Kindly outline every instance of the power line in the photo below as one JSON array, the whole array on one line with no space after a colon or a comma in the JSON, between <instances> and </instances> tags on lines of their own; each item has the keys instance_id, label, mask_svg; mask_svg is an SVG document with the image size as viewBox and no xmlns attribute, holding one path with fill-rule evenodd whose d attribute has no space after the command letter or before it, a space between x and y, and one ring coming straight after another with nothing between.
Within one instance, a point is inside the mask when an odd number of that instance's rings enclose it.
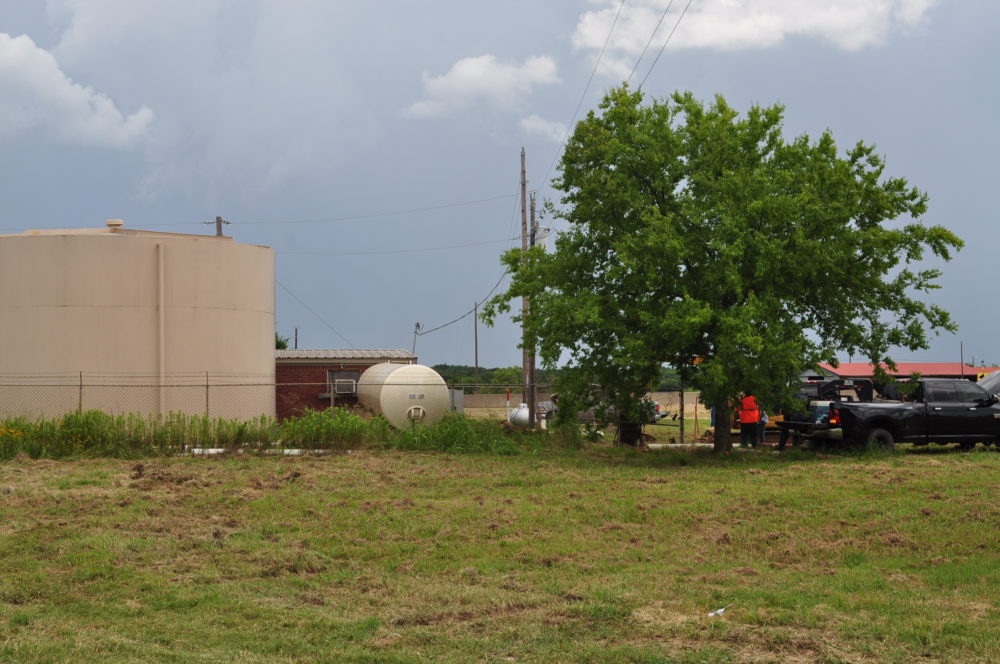
<instances>
[{"instance_id":1,"label":"power line","mask_svg":"<svg viewBox=\"0 0 1000 664\"><path fill-rule=\"evenodd\" d=\"M500 286L504 278L509 274L509 270L505 270L501 275L495 285L485 297L478 301L472 309L449 322L428 330L422 330L418 322L414 332L415 337L431 333L459 322L475 312L479 305L487 301L496 291ZM519 204L515 194L515 202L512 211L510 226L510 232L512 237L503 241L512 243L516 240L520 239L520 235L513 236ZM520 182L517 182L517 188L520 189Z\"/></svg>"},{"instance_id":2,"label":"power line","mask_svg":"<svg viewBox=\"0 0 1000 664\"><path fill-rule=\"evenodd\" d=\"M505 277L509 274L509 270L505 270L489 293L483 299L476 303L476 306L460 316L449 322L428 330L423 330L419 329L415 330L415 335L422 336L449 326L459 322L475 312L478 306L486 302L497 290Z\"/></svg>"},{"instance_id":3,"label":"power line","mask_svg":"<svg viewBox=\"0 0 1000 664\"><path fill-rule=\"evenodd\" d=\"M573 125L596 73L624 6L626 0L621 0L619 7L606 38L584 90L575 109L561 143L560 149L565 146L569 136L573 129ZM557 151L556 156L551 163L542 180L542 186L545 186L548 181L549 176L559 158L560 152Z\"/></svg>"},{"instance_id":4,"label":"power line","mask_svg":"<svg viewBox=\"0 0 1000 664\"><path fill-rule=\"evenodd\" d=\"M516 193L473 200L391 211L370 213L350 216L304 219L280 219L234 222L240 225L300 224L319 223L333 223L402 215L460 207L468 206L511 198L516 198ZM198 221L188 222L179 221L174 222L143 224L141 228L168 227L194 225L201 225L210 222ZM22 232L24 228L0 228L0 231Z\"/></svg>"},{"instance_id":5,"label":"power line","mask_svg":"<svg viewBox=\"0 0 1000 664\"><path fill-rule=\"evenodd\" d=\"M603 46L583 92L561 143L561 147L564 147L573 128L574 122L599 66L626 0L622 0ZM638 88L641 89L643 85L657 63L663 52L694 0L689 0L661 48ZM661 16L649 39L646 44L626 82L630 81L660 26L675 0L671 0ZM549 176L558 160L561 153L557 152L542 181L542 186L548 186Z\"/></svg>"},{"instance_id":6,"label":"power line","mask_svg":"<svg viewBox=\"0 0 1000 664\"><path fill-rule=\"evenodd\" d=\"M362 214L349 216L306 219L279 219L237 222L240 226L253 225L289 224L332 223L395 216L467 206L511 198L514 194L506 194L498 196L473 200L400 210ZM155 227L200 224L204 222L175 222L162 224L148 224L149 227Z\"/></svg>"},{"instance_id":7,"label":"power line","mask_svg":"<svg viewBox=\"0 0 1000 664\"><path fill-rule=\"evenodd\" d=\"M311 308L301 299L297 296L279 281L275 278L275 283L296 300L308 311L312 314L338 336L346 342L350 348L355 348L354 344L343 335Z\"/></svg>"},{"instance_id":8,"label":"power line","mask_svg":"<svg viewBox=\"0 0 1000 664\"><path fill-rule=\"evenodd\" d=\"M519 208L518 192L520 188L520 184L518 181L515 186L514 203L512 210L511 218L509 228L509 234L510 248L514 248L514 241L520 239L520 235L515 235L516 231L515 230Z\"/></svg>"},{"instance_id":9,"label":"power line","mask_svg":"<svg viewBox=\"0 0 1000 664\"><path fill-rule=\"evenodd\" d=\"M675 23L673 28L664 43L661 47L657 55L642 81L638 87L640 90L656 65L659 59L687 12L693 1L694 0L689 0Z\"/></svg>"},{"instance_id":10,"label":"power line","mask_svg":"<svg viewBox=\"0 0 1000 664\"><path fill-rule=\"evenodd\" d=\"M310 252L288 251L275 251L276 254L287 255L337 256L355 256L388 255L429 252L434 251L487 245L492 244L507 243L518 238L508 238L469 243L431 247L407 249L373 251L351 252Z\"/></svg>"},{"instance_id":11,"label":"power line","mask_svg":"<svg viewBox=\"0 0 1000 664\"><path fill-rule=\"evenodd\" d=\"M663 21L673 4L674 0L670 0L670 1L659 19L635 64L626 81L626 83L630 82L654 37Z\"/></svg>"}]
</instances>

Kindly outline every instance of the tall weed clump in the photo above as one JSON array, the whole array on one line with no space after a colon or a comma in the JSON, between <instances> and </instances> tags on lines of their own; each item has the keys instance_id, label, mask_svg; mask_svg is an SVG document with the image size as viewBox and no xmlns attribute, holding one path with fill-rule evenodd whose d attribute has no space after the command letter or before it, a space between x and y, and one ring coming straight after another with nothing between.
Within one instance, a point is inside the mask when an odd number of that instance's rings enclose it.
<instances>
[{"instance_id":1,"label":"tall weed clump","mask_svg":"<svg viewBox=\"0 0 1000 664\"><path fill-rule=\"evenodd\" d=\"M268 446L275 438L276 423L272 418L264 416L244 421L171 413L163 419L134 413L114 415L95 410L70 413L51 419L12 418L0 421L0 458L8 459L22 453L34 458L99 457L132 458L182 452L192 447L241 448Z\"/></svg>"},{"instance_id":2,"label":"tall weed clump","mask_svg":"<svg viewBox=\"0 0 1000 664\"><path fill-rule=\"evenodd\" d=\"M365 419L342 408L332 407L321 411L306 409L300 416L286 420L280 426L280 435L282 443L286 446L297 446L318 449L332 449L336 450L353 449L373 445L390 436L388 421L380 417Z\"/></svg>"},{"instance_id":3,"label":"tall weed clump","mask_svg":"<svg viewBox=\"0 0 1000 664\"><path fill-rule=\"evenodd\" d=\"M268 450L276 445L319 450L343 450L370 447L463 454L511 455L553 444L569 449L579 447L579 441L567 431L565 441L541 431L531 432L515 430L503 423L451 414L436 424L418 425L403 431L394 431L384 417L364 418L340 407L322 410L307 410L300 416L280 422L266 416L245 420L231 420L173 412L163 418L138 414L111 415L95 410L71 413L52 419L17 418L0 420L0 459L10 459L21 453L33 458L93 457L131 458L184 453L194 448L209 448L249 452Z\"/></svg>"},{"instance_id":4,"label":"tall weed clump","mask_svg":"<svg viewBox=\"0 0 1000 664\"><path fill-rule=\"evenodd\" d=\"M417 424L410 429L397 432L394 437L386 441L386 445L395 449L425 451L434 451L463 454L488 454L511 455L519 452L519 447L515 440L515 435L504 431L501 424L494 421L473 419L455 414L449 414L438 423L427 425Z\"/></svg>"},{"instance_id":5,"label":"tall weed clump","mask_svg":"<svg viewBox=\"0 0 1000 664\"><path fill-rule=\"evenodd\" d=\"M570 421L558 422L549 429L550 433L550 447L567 451L578 451L582 449L586 443L591 442L596 438L589 430L582 430L580 424L575 420L568 420Z\"/></svg>"},{"instance_id":6,"label":"tall weed clump","mask_svg":"<svg viewBox=\"0 0 1000 664\"><path fill-rule=\"evenodd\" d=\"M25 418L13 418L0 421L0 460L10 459L21 453L30 454L30 450L34 449L37 445L34 436L34 428L31 422Z\"/></svg>"},{"instance_id":7,"label":"tall weed clump","mask_svg":"<svg viewBox=\"0 0 1000 664\"><path fill-rule=\"evenodd\" d=\"M71 456L112 457L127 458L151 454L154 450L147 437L133 435L128 426L128 419L124 416L112 416L96 410L69 413L54 419L42 419L18 418L4 420L0 425L0 457L9 458L22 453L34 458L59 458Z\"/></svg>"}]
</instances>

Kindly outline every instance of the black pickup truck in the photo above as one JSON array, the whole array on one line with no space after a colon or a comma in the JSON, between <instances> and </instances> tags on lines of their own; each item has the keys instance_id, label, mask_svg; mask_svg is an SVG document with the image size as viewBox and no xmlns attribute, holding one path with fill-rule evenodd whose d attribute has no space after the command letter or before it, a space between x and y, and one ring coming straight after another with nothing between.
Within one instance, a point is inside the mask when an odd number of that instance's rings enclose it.
<instances>
[{"instance_id":1,"label":"black pickup truck","mask_svg":"<svg viewBox=\"0 0 1000 664\"><path fill-rule=\"evenodd\" d=\"M829 428L841 428L844 441L853 441L868 447L891 449L895 442L909 442L917 444L938 443L958 443L965 449L972 449L978 442L1000 444L1000 405L997 398L972 381L957 379L920 379L912 394L901 401L842 402L830 404Z\"/></svg>"}]
</instances>

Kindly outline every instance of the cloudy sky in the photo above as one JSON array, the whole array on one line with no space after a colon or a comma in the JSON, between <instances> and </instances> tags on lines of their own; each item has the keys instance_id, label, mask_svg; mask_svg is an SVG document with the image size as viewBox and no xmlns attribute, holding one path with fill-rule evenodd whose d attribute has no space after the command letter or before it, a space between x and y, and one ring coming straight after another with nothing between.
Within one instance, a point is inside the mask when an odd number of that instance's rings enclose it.
<instances>
[{"instance_id":1,"label":"cloudy sky","mask_svg":"<svg viewBox=\"0 0 1000 664\"><path fill-rule=\"evenodd\" d=\"M200 223L220 215L233 223L225 231L241 242L270 245L277 253L277 331L290 338L297 326L301 348L411 348L416 321L428 330L462 316L493 290L502 274L497 255L520 240L517 202L520 150L526 148L529 186L544 200L555 196L547 185L568 127L624 78L658 97L683 88L705 98L720 92L737 108L780 101L787 106L786 134L817 134L829 127L843 148L863 138L888 158L888 170L930 193L927 223L948 225L968 244L949 265L934 300L951 311L962 330L936 338L927 353L897 352L897 361L957 361L961 340L967 358L1000 363L995 265L1000 236L995 193L1000 176L998 3L987 0L690 0L660 0L471 0L353 2L322 0L4 0L0 6L0 232L101 226L106 218L123 217L127 225L165 231L213 233ZM416 349L423 363L474 363L473 322L468 318L418 338ZM478 331L482 366L519 365L516 328L506 320Z\"/></svg>"}]
</instances>

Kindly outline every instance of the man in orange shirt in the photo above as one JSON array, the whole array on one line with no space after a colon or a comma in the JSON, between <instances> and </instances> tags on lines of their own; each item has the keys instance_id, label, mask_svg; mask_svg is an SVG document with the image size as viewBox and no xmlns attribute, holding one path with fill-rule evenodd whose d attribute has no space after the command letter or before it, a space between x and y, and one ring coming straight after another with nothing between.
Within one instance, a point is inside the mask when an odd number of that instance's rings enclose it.
<instances>
[{"instance_id":1,"label":"man in orange shirt","mask_svg":"<svg viewBox=\"0 0 1000 664\"><path fill-rule=\"evenodd\" d=\"M758 423L760 419L760 411L755 398L749 390L741 399L739 408L741 439L741 447L746 447L749 445L755 448L757 445L757 435Z\"/></svg>"}]
</instances>

